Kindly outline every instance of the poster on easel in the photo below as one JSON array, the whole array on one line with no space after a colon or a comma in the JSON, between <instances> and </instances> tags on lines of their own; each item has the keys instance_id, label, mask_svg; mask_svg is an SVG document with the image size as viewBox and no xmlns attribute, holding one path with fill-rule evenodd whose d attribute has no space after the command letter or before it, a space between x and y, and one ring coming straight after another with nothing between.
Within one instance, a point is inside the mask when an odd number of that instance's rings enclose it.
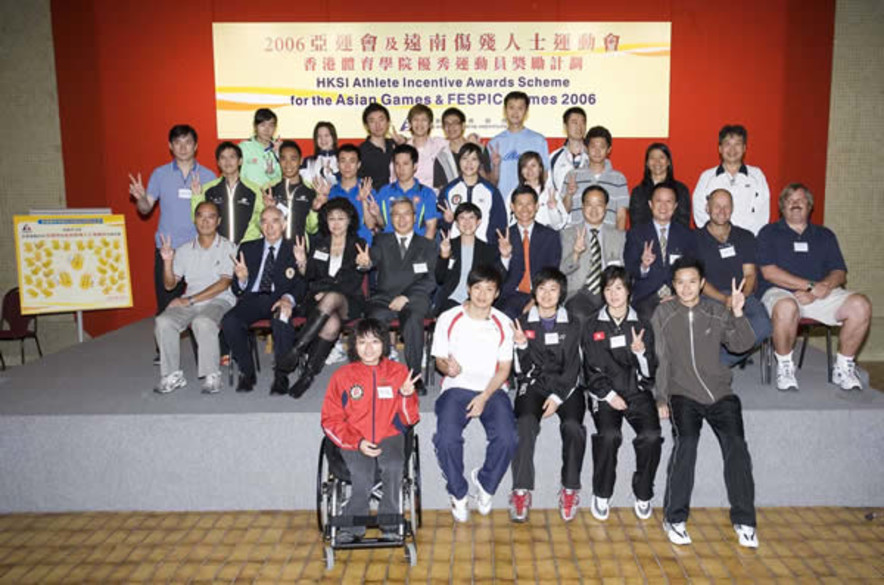
<instances>
[{"instance_id":1,"label":"poster on easel","mask_svg":"<svg viewBox=\"0 0 884 585\"><path fill-rule=\"evenodd\" d=\"M66 214L53 215L15 215L14 219L16 258L22 310L22 314L37 314L131 307L133 302L124 215Z\"/></svg>"}]
</instances>

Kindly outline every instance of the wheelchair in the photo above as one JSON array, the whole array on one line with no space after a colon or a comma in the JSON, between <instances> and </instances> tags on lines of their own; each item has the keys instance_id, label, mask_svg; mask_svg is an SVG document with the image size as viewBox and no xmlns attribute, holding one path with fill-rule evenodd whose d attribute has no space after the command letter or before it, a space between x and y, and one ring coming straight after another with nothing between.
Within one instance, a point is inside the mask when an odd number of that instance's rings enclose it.
<instances>
[{"instance_id":1,"label":"wheelchair","mask_svg":"<svg viewBox=\"0 0 884 585\"><path fill-rule=\"evenodd\" d=\"M347 517L342 514L349 497L351 488L349 474L339 448L327 437L323 437L319 451L316 484L316 502L317 524L323 539L324 555L327 571L334 567L336 550L403 547L405 560L413 567L417 562L416 533L422 522L419 439L413 428L409 428L405 437L405 461L401 488L399 512L390 518L385 518L384 524L398 524L399 540L391 541L365 537L352 543L337 542L337 535L341 528L357 525L370 529L379 527L378 515L374 514L364 517ZM382 495L382 485L378 476L370 495L371 507L375 511Z\"/></svg>"}]
</instances>

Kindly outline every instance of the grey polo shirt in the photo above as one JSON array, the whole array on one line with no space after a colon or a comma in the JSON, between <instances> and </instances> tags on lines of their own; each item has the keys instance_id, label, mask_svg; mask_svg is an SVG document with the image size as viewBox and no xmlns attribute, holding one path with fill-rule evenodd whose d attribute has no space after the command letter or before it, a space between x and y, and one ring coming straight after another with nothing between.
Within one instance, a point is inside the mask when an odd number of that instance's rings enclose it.
<instances>
[{"instance_id":1,"label":"grey polo shirt","mask_svg":"<svg viewBox=\"0 0 884 585\"><path fill-rule=\"evenodd\" d=\"M176 277L184 279L187 284L185 296L191 296L197 294L216 282L223 276L233 278L233 262L232 257L236 251L236 246L218 233L209 248L202 248L197 237L176 249L173 264L173 272ZM227 301L231 306L235 304L235 297L229 288L214 298Z\"/></svg>"}]
</instances>

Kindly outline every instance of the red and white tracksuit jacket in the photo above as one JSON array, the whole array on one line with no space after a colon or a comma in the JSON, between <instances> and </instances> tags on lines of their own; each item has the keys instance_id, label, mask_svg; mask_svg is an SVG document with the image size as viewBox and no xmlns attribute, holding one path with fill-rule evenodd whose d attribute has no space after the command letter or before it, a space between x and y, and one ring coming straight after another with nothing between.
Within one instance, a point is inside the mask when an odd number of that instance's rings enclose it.
<instances>
[{"instance_id":1,"label":"red and white tracksuit jacket","mask_svg":"<svg viewBox=\"0 0 884 585\"><path fill-rule=\"evenodd\" d=\"M332 375L325 397L321 413L321 424L326 435L342 449L357 450L361 439L377 444L384 439L406 431L408 427L417 423L419 419L419 402L416 392L407 397L399 393L408 376L408 368L403 364L383 358L377 366L371 366L358 362L348 364L340 368Z\"/></svg>"}]
</instances>

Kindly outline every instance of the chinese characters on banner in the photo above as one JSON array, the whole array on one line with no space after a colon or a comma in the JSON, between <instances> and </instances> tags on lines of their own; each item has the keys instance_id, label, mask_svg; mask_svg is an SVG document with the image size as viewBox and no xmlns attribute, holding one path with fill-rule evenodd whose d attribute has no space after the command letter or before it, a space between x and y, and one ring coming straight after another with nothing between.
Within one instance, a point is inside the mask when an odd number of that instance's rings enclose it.
<instances>
[{"instance_id":1,"label":"chinese characters on banner","mask_svg":"<svg viewBox=\"0 0 884 585\"><path fill-rule=\"evenodd\" d=\"M22 309L23 314L31 314L129 307L133 306L124 215L49 215L44 216L14 216L17 267Z\"/></svg>"},{"instance_id":2,"label":"chinese characters on banner","mask_svg":"<svg viewBox=\"0 0 884 585\"><path fill-rule=\"evenodd\" d=\"M570 106L581 106L588 112L590 124L604 124L618 137L664 137L668 135L670 50L670 22L631 23L540 23L215 23L213 27L218 130L220 138L242 138L251 134L254 109L270 106L278 115L281 136L311 137L315 121L331 120L342 137L362 137L361 109L375 101L389 108L395 124L403 129L408 108L420 102L434 109L438 118L444 108L456 105L468 116L469 131L488 137L504 128L502 101L508 91L522 90L532 98L529 126L548 136L563 135L561 113Z\"/></svg>"}]
</instances>

